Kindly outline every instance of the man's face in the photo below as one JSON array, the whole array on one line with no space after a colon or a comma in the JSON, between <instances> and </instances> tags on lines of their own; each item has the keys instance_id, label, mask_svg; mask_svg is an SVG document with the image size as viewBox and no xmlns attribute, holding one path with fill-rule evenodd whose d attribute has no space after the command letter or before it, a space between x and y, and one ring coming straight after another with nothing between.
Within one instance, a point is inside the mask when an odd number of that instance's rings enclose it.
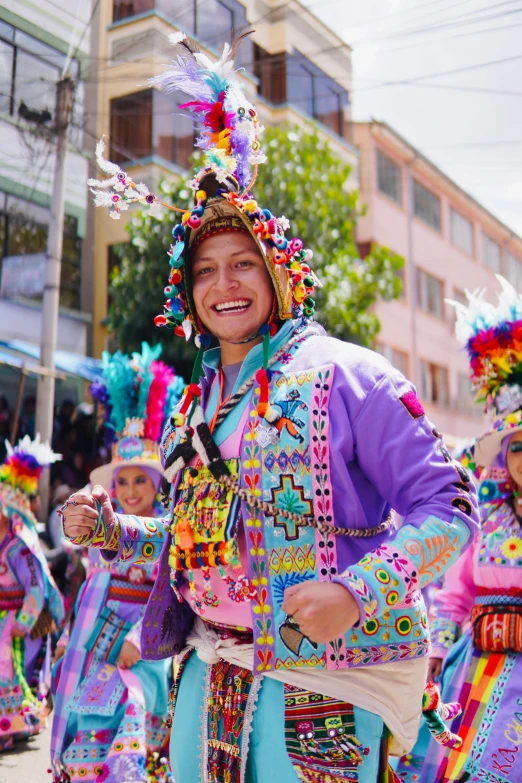
<instances>
[{"instance_id":1,"label":"man's face","mask_svg":"<svg viewBox=\"0 0 522 783\"><path fill-rule=\"evenodd\" d=\"M228 232L209 237L195 251L191 269L193 298L197 313L208 331L222 341L236 343L258 334L260 326L268 321L272 308L274 290L266 265L253 238L247 232Z\"/></svg>"}]
</instances>

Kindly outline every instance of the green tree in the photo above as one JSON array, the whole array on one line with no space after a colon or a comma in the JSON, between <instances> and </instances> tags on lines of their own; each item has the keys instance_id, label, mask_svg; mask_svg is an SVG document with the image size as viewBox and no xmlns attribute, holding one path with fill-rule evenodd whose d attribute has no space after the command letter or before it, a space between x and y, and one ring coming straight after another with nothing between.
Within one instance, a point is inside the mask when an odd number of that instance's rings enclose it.
<instances>
[{"instance_id":1,"label":"green tree","mask_svg":"<svg viewBox=\"0 0 522 783\"><path fill-rule=\"evenodd\" d=\"M314 251L313 268L324 286L316 291L317 320L326 324L330 334L364 345L370 345L380 328L379 320L371 308L376 301L396 298L401 292L400 270L405 261L385 247L373 245L367 258L360 259L355 239L355 226L363 211L359 203L359 193L350 186L350 168L315 130L277 127L266 129L263 140L270 162L260 168L254 191L258 203L278 216L286 215L292 225L288 236L298 236ZM112 276L112 303L109 316L109 326L124 349L133 351L142 339L164 343L164 356L181 368L192 361L193 351L169 331L154 328L153 317L161 311L163 290L169 270L166 252L170 242L170 230L176 219L170 211L159 218L151 217L146 209L135 214L129 223L130 243L117 248L120 261ZM189 205L190 192L184 182L162 184L162 199L179 206Z\"/></svg>"}]
</instances>

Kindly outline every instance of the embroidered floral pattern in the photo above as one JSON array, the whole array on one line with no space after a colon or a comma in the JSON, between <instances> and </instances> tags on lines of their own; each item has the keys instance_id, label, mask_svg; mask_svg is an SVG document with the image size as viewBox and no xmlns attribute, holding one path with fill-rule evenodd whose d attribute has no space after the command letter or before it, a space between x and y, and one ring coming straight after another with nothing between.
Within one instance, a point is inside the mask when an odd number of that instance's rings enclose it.
<instances>
[{"instance_id":1,"label":"embroidered floral pattern","mask_svg":"<svg viewBox=\"0 0 522 783\"><path fill-rule=\"evenodd\" d=\"M510 504L505 502L495 508L494 504L490 504L494 510L487 516L482 529L478 557L478 564L511 567L522 566L522 538L520 526Z\"/></svg>"}]
</instances>

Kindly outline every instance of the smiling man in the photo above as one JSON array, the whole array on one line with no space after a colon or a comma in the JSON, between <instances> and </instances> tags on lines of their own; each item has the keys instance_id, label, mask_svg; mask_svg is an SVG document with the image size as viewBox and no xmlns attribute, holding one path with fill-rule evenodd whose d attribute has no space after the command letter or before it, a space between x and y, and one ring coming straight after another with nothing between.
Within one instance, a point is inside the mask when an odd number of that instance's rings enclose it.
<instances>
[{"instance_id":1,"label":"smiling man","mask_svg":"<svg viewBox=\"0 0 522 783\"><path fill-rule=\"evenodd\" d=\"M216 64L178 40L178 59L160 83L167 89L183 89L195 98L188 105L205 125L198 145L207 150L206 167L194 178L194 207L173 230L166 310L156 321L187 337L195 331L200 349L191 383L163 436L167 514L164 527L142 518L114 515L102 489L74 496L64 512L64 530L71 539L103 548L107 557L139 562L160 556L159 575L143 622L142 651L145 658L177 657L178 679L173 692L171 761L176 782L377 783L392 781L387 755L411 749L418 729L430 643L421 589L454 562L476 532L476 499L470 476L453 461L426 416L411 384L376 353L331 338L313 321L315 276L310 265L312 255L299 240L284 237L289 222L260 207L251 193L251 165L261 162L258 116L239 88L228 47ZM124 172L102 160L101 164L126 190L127 198L144 198ZM395 529L392 508L406 519L400 530ZM220 346L204 351L212 334ZM106 200L118 206L118 188Z\"/></svg>"}]
</instances>

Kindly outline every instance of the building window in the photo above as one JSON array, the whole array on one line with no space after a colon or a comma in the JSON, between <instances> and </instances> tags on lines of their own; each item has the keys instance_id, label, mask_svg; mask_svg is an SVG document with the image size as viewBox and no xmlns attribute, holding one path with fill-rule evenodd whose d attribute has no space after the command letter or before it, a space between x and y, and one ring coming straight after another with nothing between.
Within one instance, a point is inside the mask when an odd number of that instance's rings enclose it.
<instances>
[{"instance_id":1,"label":"building window","mask_svg":"<svg viewBox=\"0 0 522 783\"><path fill-rule=\"evenodd\" d=\"M56 100L56 86L67 59L66 55L31 36L4 22L0 22L0 113L4 113L34 122L36 113L42 125L53 124ZM79 74L79 60L73 59L70 64L70 73L76 78Z\"/></svg>"},{"instance_id":2,"label":"building window","mask_svg":"<svg viewBox=\"0 0 522 783\"><path fill-rule=\"evenodd\" d=\"M286 53L274 54L270 54L255 43L253 49L254 74L258 80L258 93L272 103L281 103L286 101L286 92L287 72Z\"/></svg>"},{"instance_id":3,"label":"building window","mask_svg":"<svg viewBox=\"0 0 522 783\"><path fill-rule=\"evenodd\" d=\"M421 269L416 269L417 291L417 303L419 308L423 311L439 318L444 318L444 285L442 281Z\"/></svg>"},{"instance_id":4,"label":"building window","mask_svg":"<svg viewBox=\"0 0 522 783\"><path fill-rule=\"evenodd\" d=\"M472 222L451 207L450 217L451 242L472 257L473 254L473 226Z\"/></svg>"},{"instance_id":5,"label":"building window","mask_svg":"<svg viewBox=\"0 0 522 783\"><path fill-rule=\"evenodd\" d=\"M433 193L414 179L413 185L414 215L435 229L441 231L441 208L440 199Z\"/></svg>"},{"instance_id":6,"label":"building window","mask_svg":"<svg viewBox=\"0 0 522 783\"><path fill-rule=\"evenodd\" d=\"M187 96L182 93L165 94L153 89L149 89L112 100L110 109L111 159L118 163L133 160L139 160L155 155L179 166L184 169L188 168L194 140L194 132L192 120L178 111L178 106L187 100Z\"/></svg>"},{"instance_id":7,"label":"building window","mask_svg":"<svg viewBox=\"0 0 522 783\"><path fill-rule=\"evenodd\" d=\"M483 261L490 269L496 273L501 273L501 249L499 244L486 234L482 234L482 251Z\"/></svg>"},{"instance_id":8,"label":"building window","mask_svg":"<svg viewBox=\"0 0 522 783\"><path fill-rule=\"evenodd\" d=\"M10 277L10 284L16 287L17 267L22 281L25 268L31 265L31 256L35 261L33 280L35 293L27 296L22 289L17 295L29 298L41 299L43 289L44 257L47 247L49 209L40 206L4 193L0 193L0 268L5 260L12 269ZM78 234L77 219L67 214L64 220L64 228L60 288L60 306L70 309L81 310L81 240ZM39 276L40 285L36 284Z\"/></svg>"},{"instance_id":9,"label":"building window","mask_svg":"<svg viewBox=\"0 0 522 783\"><path fill-rule=\"evenodd\" d=\"M511 283L519 293L522 293L522 260L518 259L508 251L506 255L507 265L507 277Z\"/></svg>"},{"instance_id":10,"label":"building window","mask_svg":"<svg viewBox=\"0 0 522 783\"><path fill-rule=\"evenodd\" d=\"M254 45L254 74L259 80L258 93L273 103L289 103L310 116L340 136L344 134L344 108L348 103L348 93L338 83L297 51L290 55L285 52L270 54L257 45Z\"/></svg>"},{"instance_id":11,"label":"building window","mask_svg":"<svg viewBox=\"0 0 522 783\"><path fill-rule=\"evenodd\" d=\"M117 22L149 11L156 10L166 16L171 22L182 30L216 52L225 41L229 41L234 33L248 26L245 7L237 0L178 0L174 3L170 0L113 0L113 21ZM252 66L252 43L248 40L241 45L236 62L240 65Z\"/></svg>"},{"instance_id":12,"label":"building window","mask_svg":"<svg viewBox=\"0 0 522 783\"><path fill-rule=\"evenodd\" d=\"M389 361L391 365L401 372L404 376L408 377L409 371L409 358L408 353L393 347L377 342L375 350L381 355Z\"/></svg>"},{"instance_id":13,"label":"building window","mask_svg":"<svg viewBox=\"0 0 522 783\"><path fill-rule=\"evenodd\" d=\"M420 360L421 382L421 394L424 401L436 404L442 407L449 407L449 380L448 369L425 360Z\"/></svg>"},{"instance_id":14,"label":"building window","mask_svg":"<svg viewBox=\"0 0 522 783\"><path fill-rule=\"evenodd\" d=\"M457 398L455 402L455 407L458 413L475 416L482 415L481 407L474 403L474 395L471 381L468 375L460 372L457 377Z\"/></svg>"},{"instance_id":15,"label":"building window","mask_svg":"<svg viewBox=\"0 0 522 783\"><path fill-rule=\"evenodd\" d=\"M155 5L154 0L113 0L113 22L115 22L143 13L153 10Z\"/></svg>"},{"instance_id":16,"label":"building window","mask_svg":"<svg viewBox=\"0 0 522 783\"><path fill-rule=\"evenodd\" d=\"M402 204L402 186L401 167L390 158L377 149L377 182L378 190L386 195L398 204Z\"/></svg>"}]
</instances>

